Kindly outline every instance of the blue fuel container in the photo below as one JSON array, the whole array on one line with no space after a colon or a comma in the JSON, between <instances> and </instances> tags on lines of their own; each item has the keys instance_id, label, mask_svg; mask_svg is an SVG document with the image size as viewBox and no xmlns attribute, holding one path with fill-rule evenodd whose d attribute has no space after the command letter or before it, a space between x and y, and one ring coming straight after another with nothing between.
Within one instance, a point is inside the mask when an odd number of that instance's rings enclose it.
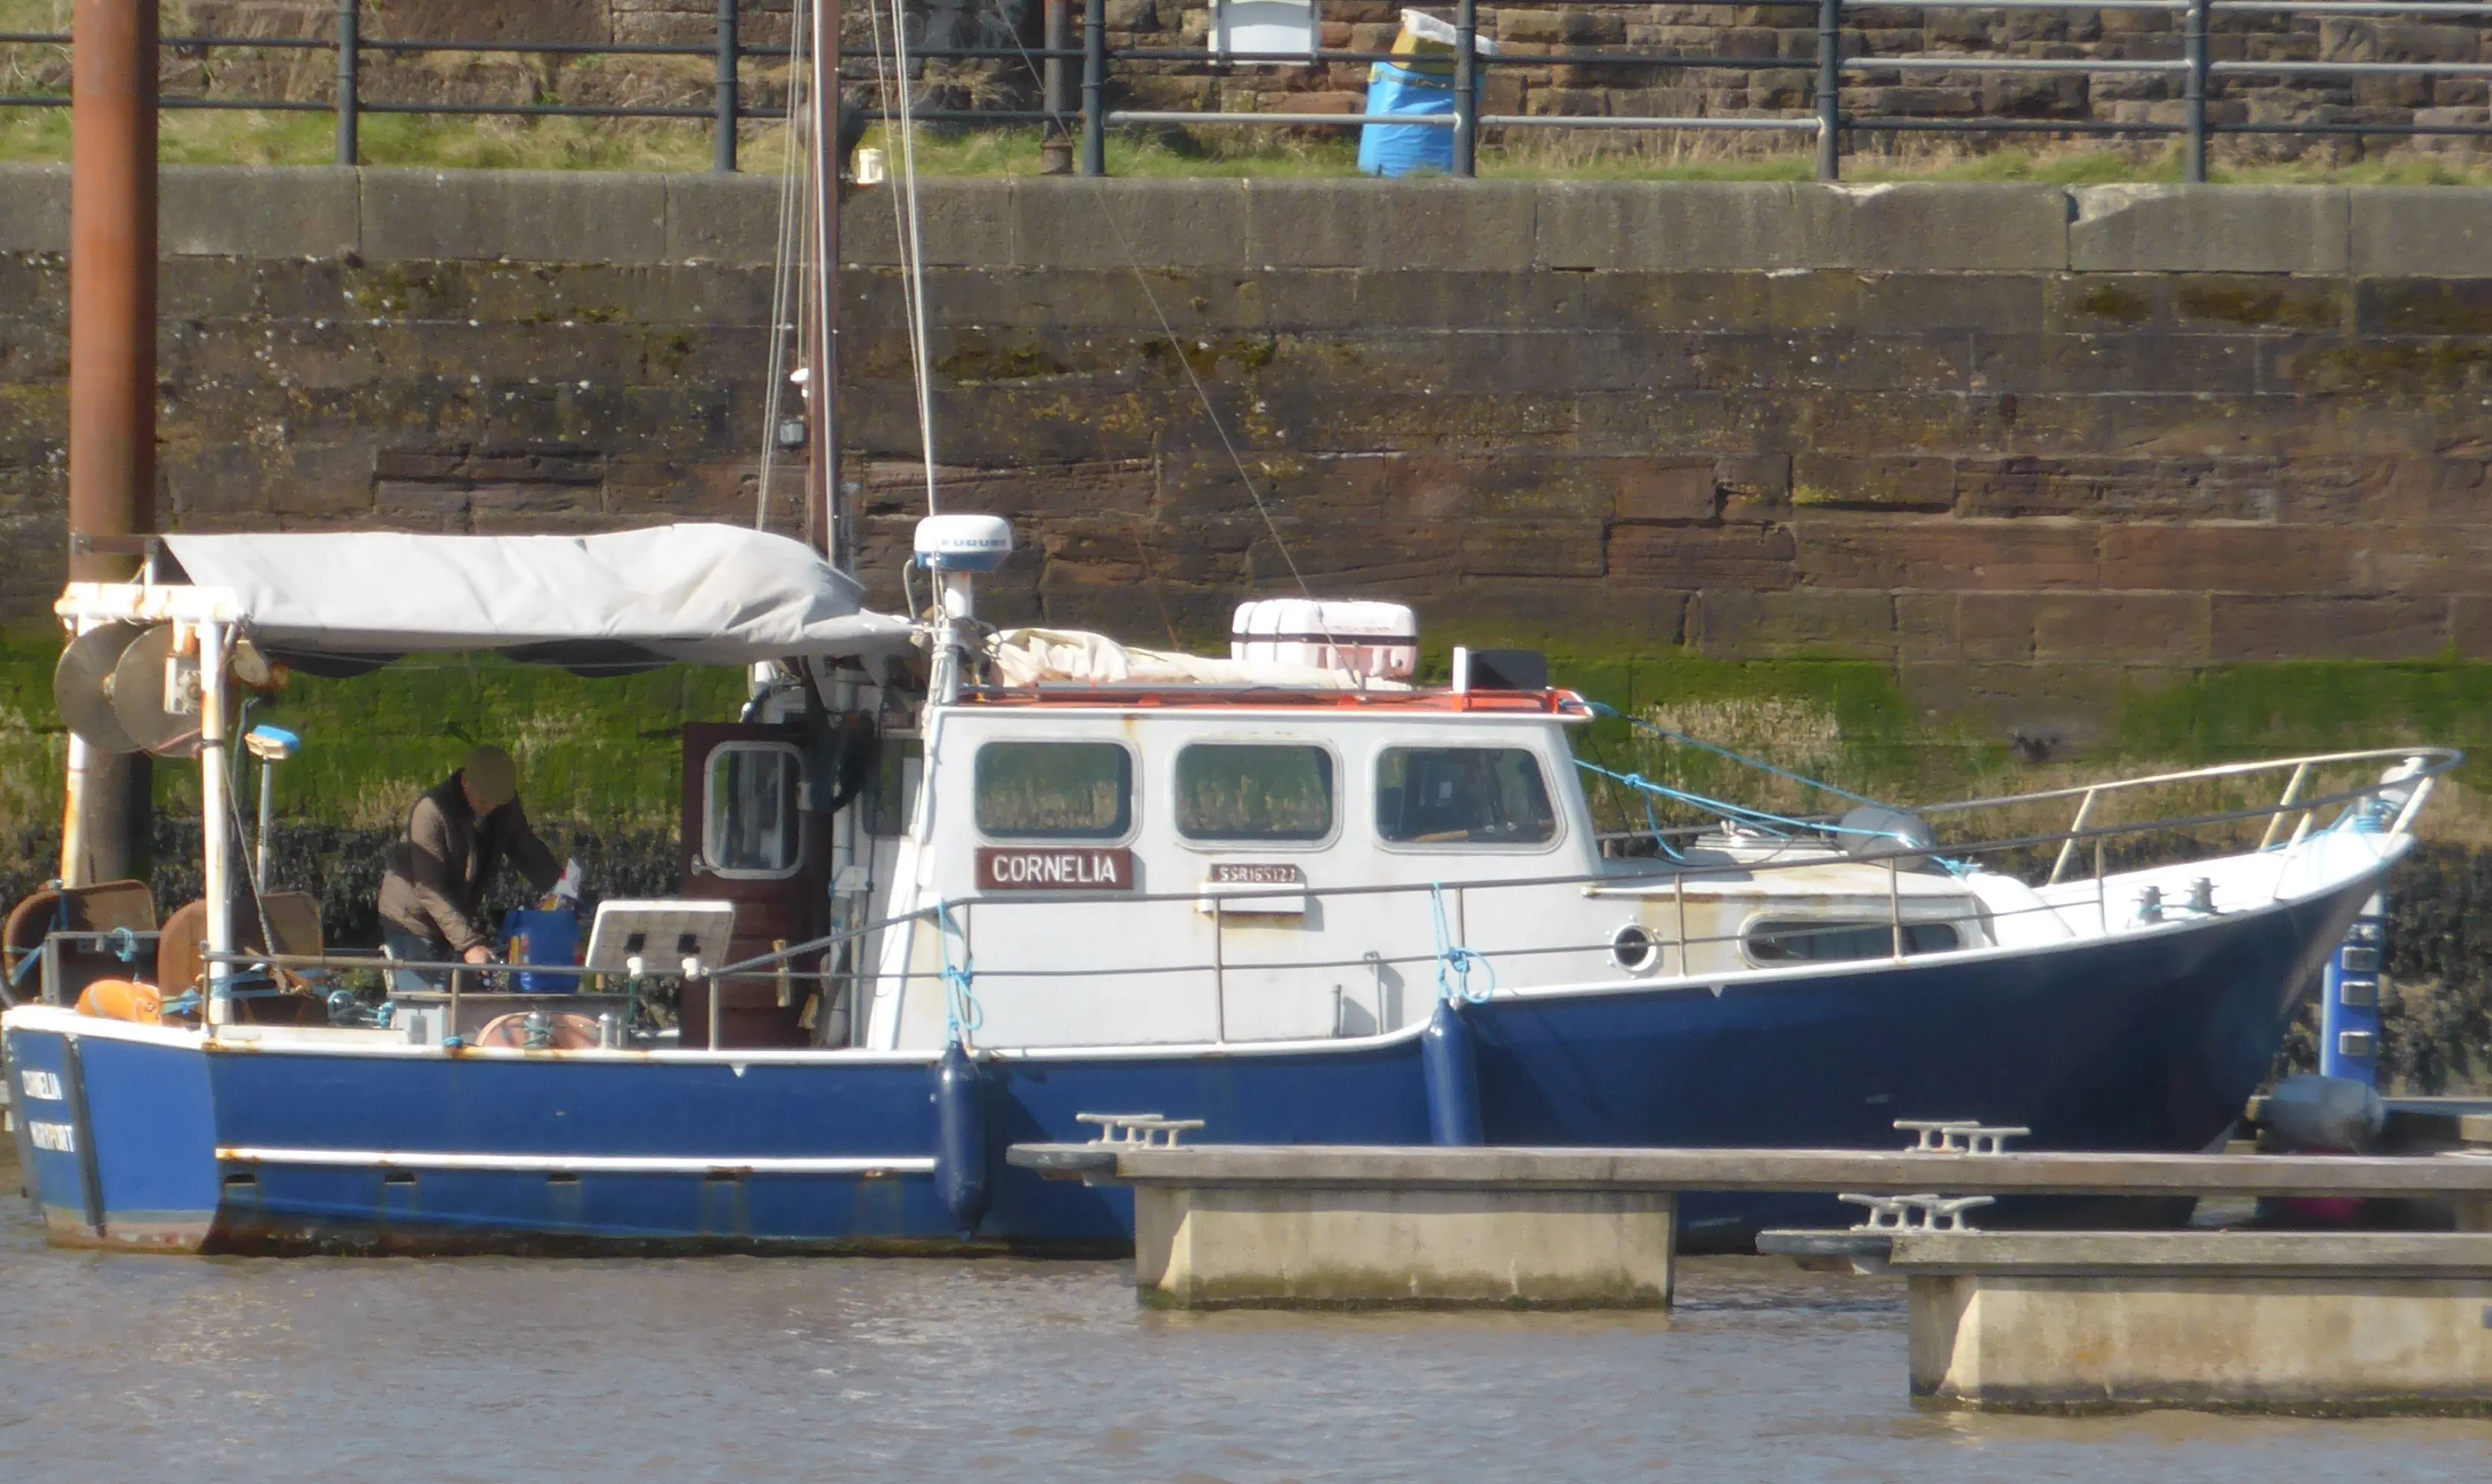
<instances>
[{"instance_id":1,"label":"blue fuel container","mask_svg":"<svg viewBox=\"0 0 2492 1484\"><path fill-rule=\"evenodd\" d=\"M579 955L579 923L577 909L569 906L549 909L514 909L505 914L506 958L509 962L558 965L578 964ZM571 993L578 988L578 976L522 970L512 975L519 993L544 994Z\"/></svg>"}]
</instances>

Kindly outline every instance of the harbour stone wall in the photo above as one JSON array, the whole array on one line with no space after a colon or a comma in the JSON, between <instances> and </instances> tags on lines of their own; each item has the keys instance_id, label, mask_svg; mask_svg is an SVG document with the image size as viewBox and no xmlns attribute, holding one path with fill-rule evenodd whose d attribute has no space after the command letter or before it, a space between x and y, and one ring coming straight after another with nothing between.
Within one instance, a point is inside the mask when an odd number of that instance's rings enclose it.
<instances>
[{"instance_id":1,"label":"harbour stone wall","mask_svg":"<svg viewBox=\"0 0 2492 1484\"><path fill-rule=\"evenodd\" d=\"M1414 601L1438 642L1537 642L1560 653L1871 662L1929 715L2081 752L2127 695L2236 661L2492 659L2492 193L2452 190L1481 182L993 180L924 185L934 409L943 506L1013 517L1024 549L987 590L988 616L1209 640L1238 599L1311 588ZM167 169L164 187L160 513L168 527L567 532L676 519L754 519L767 389L776 182L696 176ZM17 558L0 572L8 619L39 623L58 578L65 494L67 176L56 167L0 167L0 525ZM887 604L924 494L888 193L851 207L843 419L867 575ZM791 524L794 481L783 473L770 517Z\"/></svg>"}]
</instances>

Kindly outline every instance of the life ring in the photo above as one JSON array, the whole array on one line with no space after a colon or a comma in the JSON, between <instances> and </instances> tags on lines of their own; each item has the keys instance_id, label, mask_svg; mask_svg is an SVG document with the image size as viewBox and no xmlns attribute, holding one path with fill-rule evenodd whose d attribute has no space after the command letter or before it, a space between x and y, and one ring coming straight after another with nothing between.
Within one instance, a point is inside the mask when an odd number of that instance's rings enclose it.
<instances>
[{"instance_id":1,"label":"life ring","mask_svg":"<svg viewBox=\"0 0 2492 1484\"><path fill-rule=\"evenodd\" d=\"M163 1023L163 995L161 988L141 982L114 979L101 979L91 983L80 993L75 1008L81 1015L155 1026Z\"/></svg>"}]
</instances>

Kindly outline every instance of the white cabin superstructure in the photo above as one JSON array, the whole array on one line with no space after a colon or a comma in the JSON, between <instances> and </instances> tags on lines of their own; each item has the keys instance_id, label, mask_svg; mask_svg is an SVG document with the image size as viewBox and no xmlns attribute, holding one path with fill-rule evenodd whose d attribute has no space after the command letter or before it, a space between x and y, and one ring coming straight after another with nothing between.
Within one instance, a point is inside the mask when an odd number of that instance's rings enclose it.
<instances>
[{"instance_id":1,"label":"white cabin superstructure","mask_svg":"<svg viewBox=\"0 0 2492 1484\"><path fill-rule=\"evenodd\" d=\"M1516 994L1751 971L1833 958L1880 958L2067 939L2070 926L2016 878L1908 861L1895 871L1821 843L1717 838L1673 861L1605 855L1567 735L1595 713L1573 693L1260 693L1203 687L1051 697L1044 691L985 693L932 712L921 797L874 915L898 922L876 946L862 1044L887 1050L940 1048L958 1029L989 1048L1288 1042L1400 1033L1425 1023L1442 990Z\"/></svg>"},{"instance_id":2,"label":"white cabin superstructure","mask_svg":"<svg viewBox=\"0 0 2492 1484\"><path fill-rule=\"evenodd\" d=\"M1430 688L1304 666L1129 652L1098 636L1007 630L970 648L966 582L951 579L932 642L953 644L958 687L925 699L905 773L905 834L877 844L870 919L887 924L855 959L855 1044L875 1051L1204 1048L1322 1042L1417 1033L1440 997L1603 993L1693 978L1734 983L1944 956L2030 953L2232 912L2377 864L2377 835L2401 833L2419 797L2402 795L2369 832L2299 829L2282 847L2162 868L2062 879L2068 855L2040 886L1990 861L1943 859L1920 817L1878 808L1867 829L1829 820L1794 829L1725 827L1624 853L1596 825L1569 734L1599 714L1583 697L1546 684L1495 690L1468 682L1513 663L1457 654L1455 686ZM1032 656L1057 656L1072 673L1031 676ZM1300 626L1320 630L1326 605L1308 601Z\"/></svg>"}]
</instances>

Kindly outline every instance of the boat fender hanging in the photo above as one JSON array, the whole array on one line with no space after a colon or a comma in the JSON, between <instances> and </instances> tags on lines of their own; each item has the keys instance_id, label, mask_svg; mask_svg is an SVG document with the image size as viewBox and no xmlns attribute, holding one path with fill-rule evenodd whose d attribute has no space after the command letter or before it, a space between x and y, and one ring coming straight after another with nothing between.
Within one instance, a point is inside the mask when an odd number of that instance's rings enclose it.
<instances>
[{"instance_id":1,"label":"boat fender hanging","mask_svg":"<svg viewBox=\"0 0 2492 1484\"><path fill-rule=\"evenodd\" d=\"M1474 1031L1464 1015L1464 1005L1452 998L1439 998L1419 1042L1432 1143L1441 1146L1475 1146L1483 1143L1478 1099Z\"/></svg>"},{"instance_id":2,"label":"boat fender hanging","mask_svg":"<svg viewBox=\"0 0 2492 1484\"><path fill-rule=\"evenodd\" d=\"M937 1066L934 1098L937 1122L936 1184L939 1196L957 1230L964 1236L974 1233L986 1214L991 1195L990 1155L982 1080L977 1067L957 1039L947 1047Z\"/></svg>"}]
</instances>

